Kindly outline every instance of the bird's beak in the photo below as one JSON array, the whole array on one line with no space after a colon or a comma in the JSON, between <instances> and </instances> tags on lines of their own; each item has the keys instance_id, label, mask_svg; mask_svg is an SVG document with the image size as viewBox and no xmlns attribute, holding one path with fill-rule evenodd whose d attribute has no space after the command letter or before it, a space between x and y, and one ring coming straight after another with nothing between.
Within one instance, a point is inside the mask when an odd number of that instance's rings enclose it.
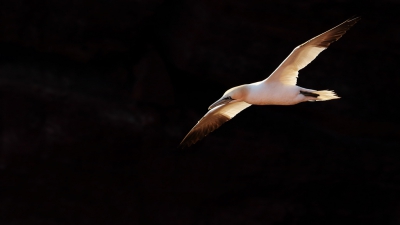
<instances>
[{"instance_id":1,"label":"bird's beak","mask_svg":"<svg viewBox=\"0 0 400 225\"><path fill-rule=\"evenodd\" d=\"M222 98L220 99L211 105L210 105L208 109L210 110L218 106L222 105L227 104L233 100L232 98Z\"/></svg>"}]
</instances>

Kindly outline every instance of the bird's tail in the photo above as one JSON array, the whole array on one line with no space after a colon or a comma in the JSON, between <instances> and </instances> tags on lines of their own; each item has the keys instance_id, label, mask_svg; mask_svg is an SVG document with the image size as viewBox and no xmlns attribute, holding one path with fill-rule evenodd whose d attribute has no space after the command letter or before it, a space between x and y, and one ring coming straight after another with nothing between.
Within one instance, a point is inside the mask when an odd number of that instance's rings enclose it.
<instances>
[{"instance_id":1,"label":"bird's tail","mask_svg":"<svg viewBox=\"0 0 400 225\"><path fill-rule=\"evenodd\" d=\"M339 99L340 97L336 95L337 94L333 91L327 90L322 90L318 91L312 91L313 95L314 94L319 96L314 96L316 97L315 101L325 101L335 99Z\"/></svg>"}]
</instances>

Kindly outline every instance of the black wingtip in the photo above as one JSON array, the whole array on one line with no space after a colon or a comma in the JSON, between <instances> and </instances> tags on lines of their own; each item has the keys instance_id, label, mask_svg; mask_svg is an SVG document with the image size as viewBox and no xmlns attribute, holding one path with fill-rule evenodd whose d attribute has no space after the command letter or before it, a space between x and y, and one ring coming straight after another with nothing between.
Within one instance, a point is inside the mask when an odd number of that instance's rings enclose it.
<instances>
[{"instance_id":1,"label":"black wingtip","mask_svg":"<svg viewBox=\"0 0 400 225\"><path fill-rule=\"evenodd\" d=\"M345 21L344 23L349 25L350 27L357 23L360 19L361 21L361 17L357 15L354 15L352 16Z\"/></svg>"},{"instance_id":2,"label":"black wingtip","mask_svg":"<svg viewBox=\"0 0 400 225\"><path fill-rule=\"evenodd\" d=\"M181 149L187 148L194 144L196 141L193 142L192 138L193 140L192 129L184 138L181 142L177 148L183 150Z\"/></svg>"},{"instance_id":3,"label":"black wingtip","mask_svg":"<svg viewBox=\"0 0 400 225\"><path fill-rule=\"evenodd\" d=\"M182 149L188 148L193 145L202 138L196 137L196 134L199 132L192 129L189 132L183 139L177 147L177 149L183 150Z\"/></svg>"},{"instance_id":4,"label":"black wingtip","mask_svg":"<svg viewBox=\"0 0 400 225\"><path fill-rule=\"evenodd\" d=\"M351 16L348 20L347 18L347 21L357 20L357 21L361 19L361 17L357 15L355 15Z\"/></svg>"},{"instance_id":5,"label":"black wingtip","mask_svg":"<svg viewBox=\"0 0 400 225\"><path fill-rule=\"evenodd\" d=\"M188 144L180 143L177 147L178 150L182 150L191 146L192 145Z\"/></svg>"},{"instance_id":6,"label":"black wingtip","mask_svg":"<svg viewBox=\"0 0 400 225\"><path fill-rule=\"evenodd\" d=\"M177 147L177 149L181 150L185 148L190 146L191 145L185 142L186 136Z\"/></svg>"},{"instance_id":7,"label":"black wingtip","mask_svg":"<svg viewBox=\"0 0 400 225\"><path fill-rule=\"evenodd\" d=\"M182 146L182 149L186 147L190 147L192 145L196 143L205 137L223 124L231 119L230 117L222 114L213 114L211 120L210 117L203 117L189 132L182 141L179 146Z\"/></svg>"}]
</instances>

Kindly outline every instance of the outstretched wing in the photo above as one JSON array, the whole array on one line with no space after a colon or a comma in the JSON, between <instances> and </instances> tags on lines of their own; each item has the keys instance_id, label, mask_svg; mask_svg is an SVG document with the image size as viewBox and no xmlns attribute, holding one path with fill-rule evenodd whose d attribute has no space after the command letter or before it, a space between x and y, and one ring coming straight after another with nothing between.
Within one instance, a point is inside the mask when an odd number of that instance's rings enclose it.
<instances>
[{"instance_id":1,"label":"outstretched wing","mask_svg":"<svg viewBox=\"0 0 400 225\"><path fill-rule=\"evenodd\" d=\"M189 132L185 137L180 144L180 148L188 147L195 143L219 127L223 124L231 119L240 112L245 109L251 105L245 102L238 102L230 103L216 107L208 111Z\"/></svg>"},{"instance_id":2,"label":"outstretched wing","mask_svg":"<svg viewBox=\"0 0 400 225\"><path fill-rule=\"evenodd\" d=\"M336 41L344 35L348 29L349 29L356 23L361 19L358 17L354 17L356 18L349 19L337 26L319 35L300 45L295 48L292 52L280 65L265 81L278 81L284 84L292 85L296 85L298 75L298 71L306 66L312 61L324 50L332 43Z\"/></svg>"}]
</instances>

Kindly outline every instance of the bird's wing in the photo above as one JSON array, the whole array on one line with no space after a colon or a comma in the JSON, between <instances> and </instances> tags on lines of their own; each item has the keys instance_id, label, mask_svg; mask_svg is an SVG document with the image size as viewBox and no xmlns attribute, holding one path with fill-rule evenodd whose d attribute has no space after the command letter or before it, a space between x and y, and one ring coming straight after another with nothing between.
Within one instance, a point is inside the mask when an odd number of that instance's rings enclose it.
<instances>
[{"instance_id":1,"label":"bird's wing","mask_svg":"<svg viewBox=\"0 0 400 225\"><path fill-rule=\"evenodd\" d=\"M245 109L251 105L245 102L238 102L230 103L216 107L208 111L189 132L185 137L180 144L180 148L188 147L204 137L219 127L223 124L231 119L240 112Z\"/></svg>"},{"instance_id":2,"label":"bird's wing","mask_svg":"<svg viewBox=\"0 0 400 225\"><path fill-rule=\"evenodd\" d=\"M326 49L330 44L336 41L344 35L348 29L349 29L356 23L361 19L358 17L354 17L356 18L349 19L335 27L321 34L298 46L294 49L291 53L280 65L265 81L278 81L284 84L292 85L296 85L298 73L299 69L300 70L306 66L317 57L319 53Z\"/></svg>"}]
</instances>

